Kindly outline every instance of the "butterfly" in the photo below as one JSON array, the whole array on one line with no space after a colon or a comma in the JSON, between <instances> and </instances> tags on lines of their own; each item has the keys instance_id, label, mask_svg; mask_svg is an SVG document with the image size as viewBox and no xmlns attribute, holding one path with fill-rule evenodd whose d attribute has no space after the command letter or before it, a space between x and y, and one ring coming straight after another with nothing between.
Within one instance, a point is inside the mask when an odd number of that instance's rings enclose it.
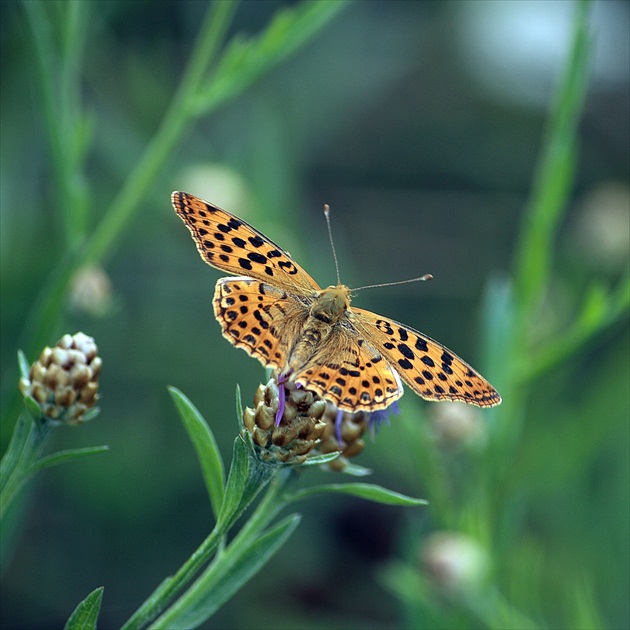
<instances>
[{"instance_id":1,"label":"butterfly","mask_svg":"<svg viewBox=\"0 0 630 630\"><path fill-rule=\"evenodd\" d=\"M341 283L324 289L279 246L240 218L216 206L185 192L172 192L172 205L191 233L202 259L212 266L237 276L217 280L213 301L215 317L221 325L224 338L279 374L279 383L288 382L312 391L345 412L372 412L386 408L404 394L401 380L422 398L435 401L460 401L481 407L496 406L502 401L499 393L481 376L453 352L424 334L394 320L351 306L351 290Z\"/></svg>"}]
</instances>

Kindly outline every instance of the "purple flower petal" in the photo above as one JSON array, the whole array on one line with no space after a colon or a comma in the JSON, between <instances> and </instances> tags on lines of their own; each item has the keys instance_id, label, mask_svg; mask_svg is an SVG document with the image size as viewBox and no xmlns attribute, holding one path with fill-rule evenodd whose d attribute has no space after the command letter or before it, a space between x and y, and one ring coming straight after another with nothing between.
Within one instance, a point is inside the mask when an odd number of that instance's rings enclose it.
<instances>
[{"instance_id":1,"label":"purple flower petal","mask_svg":"<svg viewBox=\"0 0 630 630\"><path fill-rule=\"evenodd\" d=\"M338 442L341 448L343 444L341 433L341 429L343 420L344 412L338 409L335 423L336 437Z\"/></svg>"},{"instance_id":2,"label":"purple flower petal","mask_svg":"<svg viewBox=\"0 0 630 630\"><path fill-rule=\"evenodd\" d=\"M383 424L387 424L389 427L389 417L392 413L397 415L401 412L397 401L394 401L390 406L385 409L376 411L371 413L369 419L369 427L373 437L376 433L377 434Z\"/></svg>"},{"instance_id":3,"label":"purple flower petal","mask_svg":"<svg viewBox=\"0 0 630 630\"><path fill-rule=\"evenodd\" d=\"M279 394L278 409L276 415L276 420L275 422L276 426L279 426L285 409L286 403L286 394L283 380L281 384L280 379L279 380Z\"/></svg>"}]
</instances>

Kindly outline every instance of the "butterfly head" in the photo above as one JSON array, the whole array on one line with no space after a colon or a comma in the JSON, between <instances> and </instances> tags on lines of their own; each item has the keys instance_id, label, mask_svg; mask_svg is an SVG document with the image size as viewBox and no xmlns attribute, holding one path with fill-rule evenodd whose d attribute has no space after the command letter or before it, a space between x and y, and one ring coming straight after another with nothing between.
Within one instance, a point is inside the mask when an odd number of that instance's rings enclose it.
<instances>
[{"instance_id":1,"label":"butterfly head","mask_svg":"<svg viewBox=\"0 0 630 630\"><path fill-rule=\"evenodd\" d=\"M310 314L313 318L324 322L328 324L335 324L345 313L350 305L350 289L344 285L340 284L335 286L330 286L322 290L311 307Z\"/></svg>"}]
</instances>

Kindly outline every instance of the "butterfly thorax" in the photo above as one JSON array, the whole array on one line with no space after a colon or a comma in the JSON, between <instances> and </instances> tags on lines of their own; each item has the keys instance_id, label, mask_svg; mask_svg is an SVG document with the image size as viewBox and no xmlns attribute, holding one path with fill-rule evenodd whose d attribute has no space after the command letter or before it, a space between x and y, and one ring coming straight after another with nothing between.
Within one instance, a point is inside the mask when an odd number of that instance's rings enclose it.
<instances>
[{"instance_id":1,"label":"butterfly thorax","mask_svg":"<svg viewBox=\"0 0 630 630\"><path fill-rule=\"evenodd\" d=\"M331 334L335 326L345 315L350 305L350 290L347 286L340 284L336 286L330 286L319 292L311 306L301 334L289 357L288 365L289 371L296 372L307 363L315 353L317 349Z\"/></svg>"}]
</instances>

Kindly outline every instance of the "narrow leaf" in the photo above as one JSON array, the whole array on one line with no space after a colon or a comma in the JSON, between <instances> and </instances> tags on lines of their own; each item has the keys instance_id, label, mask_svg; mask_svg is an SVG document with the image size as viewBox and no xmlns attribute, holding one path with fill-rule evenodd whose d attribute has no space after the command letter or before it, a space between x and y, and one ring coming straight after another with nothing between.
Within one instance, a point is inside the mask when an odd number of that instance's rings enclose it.
<instances>
[{"instance_id":1,"label":"narrow leaf","mask_svg":"<svg viewBox=\"0 0 630 630\"><path fill-rule=\"evenodd\" d=\"M8 481L9 475L16 467L26 447L32 427L32 422L30 418L24 415L20 415L14 427L9 445L0 463L0 490L3 490Z\"/></svg>"},{"instance_id":2,"label":"narrow leaf","mask_svg":"<svg viewBox=\"0 0 630 630\"><path fill-rule=\"evenodd\" d=\"M361 477L368 476L372 474L372 470L368 468L354 464L350 463L341 471L344 474L356 477Z\"/></svg>"},{"instance_id":3,"label":"narrow leaf","mask_svg":"<svg viewBox=\"0 0 630 630\"><path fill-rule=\"evenodd\" d=\"M195 110L198 115L205 113L239 94L279 63L302 47L319 32L348 4L345 0L329 0L325 2L305 2L277 11L269 25L260 35L246 40L240 37L232 38L224 52L214 74L207 83L208 89L199 95Z\"/></svg>"},{"instance_id":4,"label":"narrow leaf","mask_svg":"<svg viewBox=\"0 0 630 630\"><path fill-rule=\"evenodd\" d=\"M329 492L342 493L352 495L379 503L392 505L415 506L429 504L426 500L413 498L382 487L374 484L356 483L350 483L348 484L332 484L322 485L304 489L293 493L290 497L291 500L303 499L316 494Z\"/></svg>"},{"instance_id":5,"label":"narrow leaf","mask_svg":"<svg viewBox=\"0 0 630 630\"><path fill-rule=\"evenodd\" d=\"M516 250L514 276L521 323L529 321L548 280L554 251L553 244L563 216L568 206L568 200L574 181L577 153L578 126L588 86L589 57L592 46L592 39L588 30L588 13L591 3L582 1L576 4L573 38L568 61L559 82L546 133L546 141L538 163L531 193Z\"/></svg>"},{"instance_id":6,"label":"narrow leaf","mask_svg":"<svg viewBox=\"0 0 630 630\"><path fill-rule=\"evenodd\" d=\"M37 460L34 464L29 467L27 474L31 475L38 471L48 467L88 456L109 451L109 446L104 445L102 446L89 447L74 449L69 449L57 452Z\"/></svg>"},{"instance_id":7,"label":"narrow leaf","mask_svg":"<svg viewBox=\"0 0 630 630\"><path fill-rule=\"evenodd\" d=\"M204 480L215 517L219 514L223 500L225 477L224 467L216 441L210 428L198 410L193 404L181 391L174 387L169 387L168 389L195 449L201 466Z\"/></svg>"},{"instance_id":8,"label":"narrow leaf","mask_svg":"<svg viewBox=\"0 0 630 630\"><path fill-rule=\"evenodd\" d=\"M104 587L99 587L89 594L76 608L64 626L64 630L95 630L98 617L100 610Z\"/></svg>"},{"instance_id":9,"label":"narrow leaf","mask_svg":"<svg viewBox=\"0 0 630 630\"><path fill-rule=\"evenodd\" d=\"M229 471L227 483L217 522L217 528L221 530L226 531L233 520L240 504L247 477L248 467L248 459L247 446L239 436L234 441L232 462Z\"/></svg>"},{"instance_id":10,"label":"narrow leaf","mask_svg":"<svg viewBox=\"0 0 630 630\"><path fill-rule=\"evenodd\" d=\"M236 390L236 398L235 396L236 404L236 411L238 430L242 430L244 426L243 423L243 410L242 399L241 394L240 387L237 383Z\"/></svg>"},{"instance_id":11,"label":"narrow leaf","mask_svg":"<svg viewBox=\"0 0 630 630\"><path fill-rule=\"evenodd\" d=\"M225 532L243 512L260 491L280 469L265 464L256 459L247 443L240 436L235 439L233 459L229 475L223 504L218 519L217 527L221 531Z\"/></svg>"},{"instance_id":12,"label":"narrow leaf","mask_svg":"<svg viewBox=\"0 0 630 630\"><path fill-rule=\"evenodd\" d=\"M30 370L30 365L26 356L22 350L18 350L18 361L20 372L21 377L25 378L29 378Z\"/></svg>"},{"instance_id":13,"label":"narrow leaf","mask_svg":"<svg viewBox=\"0 0 630 630\"><path fill-rule=\"evenodd\" d=\"M24 404L28 412L32 419L36 423L41 423L43 415L41 408L34 398L29 395L23 397Z\"/></svg>"},{"instance_id":14,"label":"narrow leaf","mask_svg":"<svg viewBox=\"0 0 630 630\"><path fill-rule=\"evenodd\" d=\"M327 463L336 459L341 455L340 451L337 451L329 453L314 456L307 458L301 466L308 466L319 465Z\"/></svg>"}]
</instances>

